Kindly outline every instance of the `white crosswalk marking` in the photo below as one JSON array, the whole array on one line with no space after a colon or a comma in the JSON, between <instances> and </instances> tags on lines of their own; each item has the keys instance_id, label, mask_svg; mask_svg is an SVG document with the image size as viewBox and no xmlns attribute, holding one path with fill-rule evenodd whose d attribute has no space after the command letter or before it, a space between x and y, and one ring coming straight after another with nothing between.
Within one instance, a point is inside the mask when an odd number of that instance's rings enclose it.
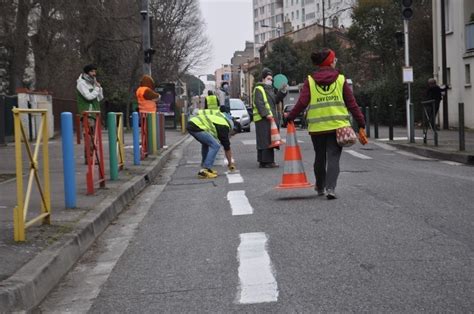
<instances>
[{"instance_id":1,"label":"white crosswalk marking","mask_svg":"<svg viewBox=\"0 0 474 314\"><path fill-rule=\"evenodd\" d=\"M239 172L226 172L226 174L229 184L239 183L243 183L244 181L242 177Z\"/></svg>"},{"instance_id":2,"label":"white crosswalk marking","mask_svg":"<svg viewBox=\"0 0 474 314\"><path fill-rule=\"evenodd\" d=\"M357 152L353 150L342 150L345 152L350 154L355 157L362 159L369 160L373 158L368 156L367 156Z\"/></svg>"},{"instance_id":3,"label":"white crosswalk marking","mask_svg":"<svg viewBox=\"0 0 474 314\"><path fill-rule=\"evenodd\" d=\"M232 210L232 214L233 216L240 215L249 215L253 214L253 209L249 202L244 190L240 190L236 191L229 191L227 195L227 199L229 202Z\"/></svg>"},{"instance_id":4,"label":"white crosswalk marking","mask_svg":"<svg viewBox=\"0 0 474 314\"><path fill-rule=\"evenodd\" d=\"M238 250L239 269L238 272L240 281L240 285L236 300L237 303L246 304L251 304L269 302L276 302L278 299L278 285L274 275L271 260L267 250L267 242L268 238L266 234L262 232L257 232L253 233L248 233L240 234L240 244Z\"/></svg>"}]
</instances>

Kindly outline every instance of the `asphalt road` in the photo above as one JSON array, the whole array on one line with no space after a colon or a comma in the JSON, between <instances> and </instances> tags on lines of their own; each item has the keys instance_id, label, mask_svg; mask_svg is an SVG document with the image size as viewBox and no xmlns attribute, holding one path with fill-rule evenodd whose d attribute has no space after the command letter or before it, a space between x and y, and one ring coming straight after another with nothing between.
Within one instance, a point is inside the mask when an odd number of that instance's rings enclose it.
<instances>
[{"instance_id":1,"label":"asphalt road","mask_svg":"<svg viewBox=\"0 0 474 314\"><path fill-rule=\"evenodd\" d=\"M160 181L146 191L109 229L69 275L38 309L44 312L176 312L340 312L344 311L399 312L469 312L474 310L474 168L459 164L428 159L396 150L384 144L357 145L344 150L341 160L341 171L336 192L339 199L331 201L317 195L313 189L277 190L273 188L280 183L283 169L259 169L256 162L255 135L253 131L232 137L232 145L239 173L230 177L225 175L226 168L218 165L219 177L213 180L201 180L196 177L200 161L200 146L192 138L175 153ZM308 181L314 182L312 167L314 153L307 131L297 131ZM279 162L283 165L282 152L277 153ZM222 153L218 162L223 163Z\"/></svg>"}]
</instances>

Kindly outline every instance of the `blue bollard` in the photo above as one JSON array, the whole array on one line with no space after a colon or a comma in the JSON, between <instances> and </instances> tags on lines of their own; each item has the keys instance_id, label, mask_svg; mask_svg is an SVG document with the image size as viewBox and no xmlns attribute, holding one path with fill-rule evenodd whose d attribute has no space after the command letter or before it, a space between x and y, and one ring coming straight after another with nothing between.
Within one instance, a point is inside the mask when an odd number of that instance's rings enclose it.
<instances>
[{"instance_id":1,"label":"blue bollard","mask_svg":"<svg viewBox=\"0 0 474 314\"><path fill-rule=\"evenodd\" d=\"M138 112L133 112L132 114L132 118L133 138L133 149L134 161L134 165L140 165L140 148L139 129L140 131L139 122L139 116Z\"/></svg>"},{"instance_id":2,"label":"blue bollard","mask_svg":"<svg viewBox=\"0 0 474 314\"><path fill-rule=\"evenodd\" d=\"M72 113L68 112L62 112L61 115L61 127L62 147L63 159L64 181L65 203L66 208L76 208L76 191L75 168L74 150L73 131L73 120Z\"/></svg>"}]
</instances>

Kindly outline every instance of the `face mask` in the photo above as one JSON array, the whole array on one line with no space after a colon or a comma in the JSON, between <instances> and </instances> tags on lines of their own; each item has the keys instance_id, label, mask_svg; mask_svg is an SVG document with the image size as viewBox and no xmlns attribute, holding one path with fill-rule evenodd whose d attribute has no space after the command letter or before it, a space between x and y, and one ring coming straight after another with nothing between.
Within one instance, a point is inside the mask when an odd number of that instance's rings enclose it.
<instances>
[{"instance_id":1,"label":"face mask","mask_svg":"<svg viewBox=\"0 0 474 314\"><path fill-rule=\"evenodd\" d=\"M223 88L224 90L228 90L228 85L224 85Z\"/></svg>"},{"instance_id":2,"label":"face mask","mask_svg":"<svg viewBox=\"0 0 474 314\"><path fill-rule=\"evenodd\" d=\"M272 85L272 80L265 80L265 85Z\"/></svg>"}]
</instances>

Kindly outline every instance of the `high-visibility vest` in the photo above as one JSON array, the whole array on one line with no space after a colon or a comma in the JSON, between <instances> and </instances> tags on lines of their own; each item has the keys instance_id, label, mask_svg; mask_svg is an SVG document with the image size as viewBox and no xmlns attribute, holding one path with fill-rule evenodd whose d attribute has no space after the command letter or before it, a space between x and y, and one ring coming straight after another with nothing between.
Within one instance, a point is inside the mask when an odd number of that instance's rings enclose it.
<instances>
[{"instance_id":1,"label":"high-visibility vest","mask_svg":"<svg viewBox=\"0 0 474 314\"><path fill-rule=\"evenodd\" d=\"M219 109L202 109L198 110L198 115L216 115L224 117L224 116L220 111Z\"/></svg>"},{"instance_id":2,"label":"high-visibility vest","mask_svg":"<svg viewBox=\"0 0 474 314\"><path fill-rule=\"evenodd\" d=\"M262 120L262 118L259 113L255 104L255 98L256 90L259 90L261 93L262 94L266 109L268 110L270 116L273 116L269 102L265 91L263 87L261 86L257 86L254 88L253 95L253 118L254 122L258 122L258 121Z\"/></svg>"},{"instance_id":3,"label":"high-visibility vest","mask_svg":"<svg viewBox=\"0 0 474 314\"><path fill-rule=\"evenodd\" d=\"M330 85L326 86L317 85L313 78L309 74L308 81L310 89L310 100L309 109L307 113L308 131L311 132L317 132L333 130L343 127L350 126L349 114L343 98L343 89L345 78L343 75L339 75L336 81Z\"/></svg>"},{"instance_id":4,"label":"high-visibility vest","mask_svg":"<svg viewBox=\"0 0 474 314\"><path fill-rule=\"evenodd\" d=\"M218 109L218 107L217 96L215 95L208 95L210 96L206 96L206 101L208 110L209 109Z\"/></svg>"},{"instance_id":5,"label":"high-visibility vest","mask_svg":"<svg viewBox=\"0 0 474 314\"><path fill-rule=\"evenodd\" d=\"M206 132L210 133L214 138L218 139L217 128L216 130L215 124L225 126L229 128L231 128L230 127L229 123L225 117L219 115L205 114L197 114L199 115L193 117L188 121L190 121L203 131Z\"/></svg>"},{"instance_id":6,"label":"high-visibility vest","mask_svg":"<svg viewBox=\"0 0 474 314\"><path fill-rule=\"evenodd\" d=\"M150 88L148 87L143 86L138 88L136 92L136 96L138 101L138 108L140 113L156 113L156 102L152 100L148 100L144 98L145 91Z\"/></svg>"}]
</instances>

